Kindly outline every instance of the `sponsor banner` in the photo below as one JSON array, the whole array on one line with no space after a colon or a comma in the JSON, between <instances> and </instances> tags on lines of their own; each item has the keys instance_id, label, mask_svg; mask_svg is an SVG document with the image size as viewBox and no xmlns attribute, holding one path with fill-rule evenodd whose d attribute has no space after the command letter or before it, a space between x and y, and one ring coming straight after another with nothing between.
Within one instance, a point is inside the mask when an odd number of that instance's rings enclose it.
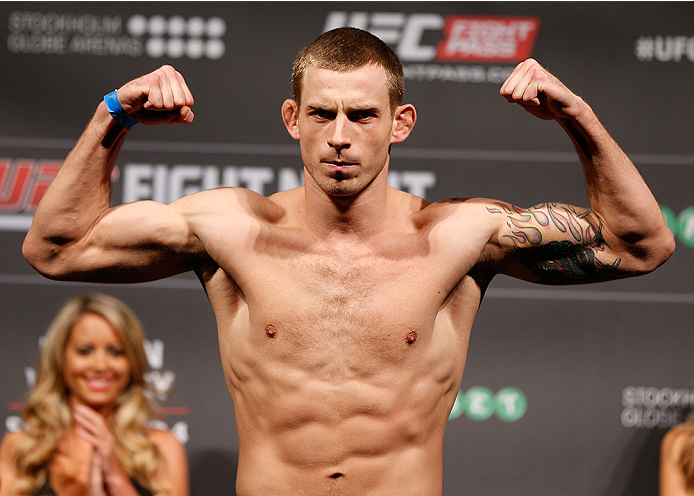
<instances>
[{"instance_id":1,"label":"sponsor banner","mask_svg":"<svg viewBox=\"0 0 694 496\"><path fill-rule=\"evenodd\" d=\"M690 206L684 209L677 215L669 207L661 205L661 209L670 229L673 233L678 241L690 248L694 248L694 206Z\"/></svg>"},{"instance_id":2,"label":"sponsor banner","mask_svg":"<svg viewBox=\"0 0 694 496\"><path fill-rule=\"evenodd\" d=\"M622 404L624 408L621 415L621 423L626 428L667 429L686 420L689 413L694 405L694 389L681 388L629 386L624 388L622 392Z\"/></svg>"},{"instance_id":3,"label":"sponsor banner","mask_svg":"<svg viewBox=\"0 0 694 496\"><path fill-rule=\"evenodd\" d=\"M637 59L642 62L694 62L694 36L642 36L637 39L635 43L635 54Z\"/></svg>"},{"instance_id":4,"label":"sponsor banner","mask_svg":"<svg viewBox=\"0 0 694 496\"><path fill-rule=\"evenodd\" d=\"M16 159L0 158L0 213L33 213L36 209L40 200L61 166L63 161L48 160Z\"/></svg>"},{"instance_id":5,"label":"sponsor banner","mask_svg":"<svg viewBox=\"0 0 694 496\"><path fill-rule=\"evenodd\" d=\"M221 187L245 187L263 195L269 195L303 185L303 170L295 168L279 168L229 165L225 166L193 164L126 163L122 172L118 166L114 167L112 175L116 197L119 191L123 203L144 200L153 200L168 204L184 196L203 190ZM26 231L31 224L32 217L43 195L60 168L62 161L51 159L6 158L0 158L0 231ZM431 170L419 170L405 171L391 170L387 181L393 187L426 198L437 184L437 173ZM694 206L687 207L677 214L667 206L661 205L661 210L678 241L690 248L694 248Z\"/></svg>"},{"instance_id":6,"label":"sponsor banner","mask_svg":"<svg viewBox=\"0 0 694 496\"><path fill-rule=\"evenodd\" d=\"M114 183L114 197L120 195L123 204L141 200L153 200L167 204L187 195L203 190L221 187L244 187L263 195L267 195L301 186L303 182L303 170L295 168L279 168L229 165L225 166L194 164L126 163L122 168L114 167L111 178ZM62 165L62 161L35 159L16 159L0 158L0 231L23 231L29 228L33 213L51 181ZM393 187L424 198L436 184L436 174L432 171L396 171L389 171L389 184Z\"/></svg>"},{"instance_id":7,"label":"sponsor banner","mask_svg":"<svg viewBox=\"0 0 694 496\"><path fill-rule=\"evenodd\" d=\"M492 62L518 62L530 57L540 23L539 18L489 17L449 16L446 20L444 31L446 38L438 45L437 60Z\"/></svg>"},{"instance_id":8,"label":"sponsor banner","mask_svg":"<svg viewBox=\"0 0 694 496\"><path fill-rule=\"evenodd\" d=\"M523 391L514 387L504 387L495 394L490 388L482 386L471 387L467 392L459 391L449 417L449 421L457 419L464 414L470 419L476 421L486 420L495 415L500 420L506 422L515 422L524 416L528 407L528 401Z\"/></svg>"},{"instance_id":9,"label":"sponsor banner","mask_svg":"<svg viewBox=\"0 0 694 496\"><path fill-rule=\"evenodd\" d=\"M374 12L358 12L333 11L328 14L323 28L324 32L337 27L350 26L367 30L392 46L402 61L405 78L409 80L426 81L447 81L465 83L501 83L510 75L516 63L531 56L540 24L540 18L534 17L442 15L434 13ZM480 63L491 64L515 64L489 66L475 65ZM438 42L427 41L434 36Z\"/></svg>"},{"instance_id":10,"label":"sponsor banner","mask_svg":"<svg viewBox=\"0 0 694 496\"><path fill-rule=\"evenodd\" d=\"M215 60L222 58L227 51L223 37L227 29L226 21L220 17L205 18L198 16L187 18L178 15L169 17L158 15L149 16L135 15L128 17L115 14L100 15L88 13L66 14L58 12L16 11L10 13L7 22L9 32L6 45L9 52L16 54L30 54L118 56L161 58L166 57L176 59L184 58L195 59L205 58Z\"/></svg>"}]
</instances>

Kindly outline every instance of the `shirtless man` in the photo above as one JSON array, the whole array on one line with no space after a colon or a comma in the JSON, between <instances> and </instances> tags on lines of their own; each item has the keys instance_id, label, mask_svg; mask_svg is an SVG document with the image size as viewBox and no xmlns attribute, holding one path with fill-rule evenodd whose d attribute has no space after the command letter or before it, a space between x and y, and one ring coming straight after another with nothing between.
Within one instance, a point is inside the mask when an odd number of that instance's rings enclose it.
<instances>
[{"instance_id":1,"label":"shirtless man","mask_svg":"<svg viewBox=\"0 0 694 496\"><path fill-rule=\"evenodd\" d=\"M668 259L675 243L652 194L629 159L605 130L589 106L531 58L520 64L501 88L501 95L540 118L556 120L574 141L586 173L590 210L554 203L523 209L504 202L479 198L429 202L387 186L390 145L406 139L417 120L414 106L401 103L404 81L398 57L380 40L361 30L342 28L322 35L299 54L293 74L294 96L282 104L282 115L289 134L299 141L305 169L304 186L265 198L242 188L223 188L196 193L167 205L146 201L109 208L110 172L127 131L114 120L102 102L41 202L24 245L24 256L41 274L54 279L105 282L136 282L157 279L192 270L200 277L216 316L224 373L235 407L239 439L238 495L279 495L434 496L442 494L442 445L446 423L462 378L471 327L486 287L497 272L540 283L559 284L600 281L648 273ZM121 86L116 95L126 112L146 124L193 122L193 98L181 74L166 66Z\"/></svg>"}]
</instances>

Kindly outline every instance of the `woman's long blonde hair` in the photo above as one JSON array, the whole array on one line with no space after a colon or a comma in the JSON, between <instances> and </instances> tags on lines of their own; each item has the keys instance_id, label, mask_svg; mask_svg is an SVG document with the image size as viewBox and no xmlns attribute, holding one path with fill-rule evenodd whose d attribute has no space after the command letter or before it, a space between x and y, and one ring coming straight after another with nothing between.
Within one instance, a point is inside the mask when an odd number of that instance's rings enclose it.
<instances>
[{"instance_id":1,"label":"woman's long blonde hair","mask_svg":"<svg viewBox=\"0 0 694 496\"><path fill-rule=\"evenodd\" d=\"M19 438L13 459L18 478L12 494L23 495L33 494L47 479L49 461L57 451L59 443L68 431L72 423L72 414L69 401L69 392L64 381L64 351L74 325L83 314L92 313L102 317L112 325L122 342L131 367L131 382L120 395L113 415L109 420L115 440L114 451L123 469L154 495L159 496L165 493L159 484L155 481L154 474L162 460L157 449L147 438L147 424L153 417L153 405L145 393L147 386L144 377L148 367L144 346L144 332L139 319L124 303L113 297L101 294L90 294L75 297L67 301L56 316L48 329L38 360L36 384L31 390L23 412L25 425L23 435Z\"/></svg>"}]
</instances>

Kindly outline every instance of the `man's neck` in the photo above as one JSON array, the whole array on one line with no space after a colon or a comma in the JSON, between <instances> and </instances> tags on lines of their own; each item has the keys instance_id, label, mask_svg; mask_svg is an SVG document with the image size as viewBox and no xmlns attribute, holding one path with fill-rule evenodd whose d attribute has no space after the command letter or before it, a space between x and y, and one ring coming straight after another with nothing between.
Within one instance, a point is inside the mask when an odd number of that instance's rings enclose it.
<instances>
[{"instance_id":1,"label":"man's neck","mask_svg":"<svg viewBox=\"0 0 694 496\"><path fill-rule=\"evenodd\" d=\"M308 181L304 187L305 221L311 230L321 237L347 237L356 236L362 238L377 234L386 227L390 212L389 205L392 195L387 183L387 175L383 174L375 179L369 186L356 195L344 196L332 196L325 193L314 182Z\"/></svg>"}]
</instances>

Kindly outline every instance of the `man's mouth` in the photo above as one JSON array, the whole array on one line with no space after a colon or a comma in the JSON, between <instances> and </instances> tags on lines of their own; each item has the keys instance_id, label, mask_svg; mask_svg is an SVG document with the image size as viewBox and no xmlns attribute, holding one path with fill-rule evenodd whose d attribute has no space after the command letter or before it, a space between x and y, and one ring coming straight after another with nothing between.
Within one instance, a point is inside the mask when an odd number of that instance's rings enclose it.
<instances>
[{"instance_id":1,"label":"man's mouth","mask_svg":"<svg viewBox=\"0 0 694 496\"><path fill-rule=\"evenodd\" d=\"M342 167L350 167L356 165L356 163L354 162L345 161L337 160L326 160L323 162L333 167L341 168Z\"/></svg>"}]
</instances>

